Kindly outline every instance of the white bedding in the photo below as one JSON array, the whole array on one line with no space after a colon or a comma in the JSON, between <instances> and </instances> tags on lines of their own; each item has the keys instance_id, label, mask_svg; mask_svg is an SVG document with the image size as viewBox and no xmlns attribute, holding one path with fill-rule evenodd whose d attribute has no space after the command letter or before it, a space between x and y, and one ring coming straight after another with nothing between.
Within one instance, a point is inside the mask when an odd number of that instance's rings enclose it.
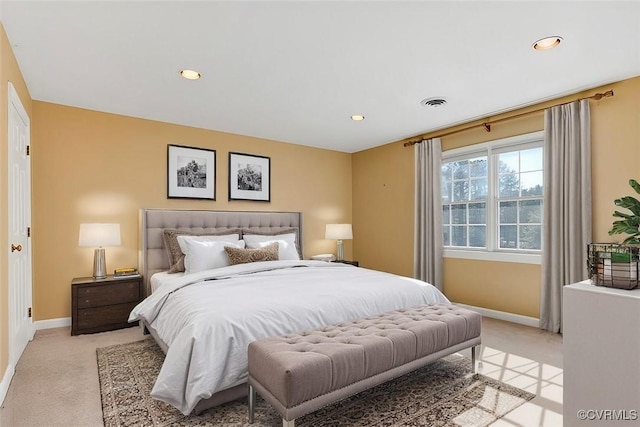
<instances>
[{"instance_id":1,"label":"white bedding","mask_svg":"<svg viewBox=\"0 0 640 427\"><path fill-rule=\"evenodd\" d=\"M170 273L163 271L153 275L150 280L151 291L153 294L156 290L170 279L184 276L185 274L184 272L174 273Z\"/></svg>"},{"instance_id":2,"label":"white bedding","mask_svg":"<svg viewBox=\"0 0 640 427\"><path fill-rule=\"evenodd\" d=\"M433 286L417 280L343 264L318 261L271 261L231 266L189 275L166 275L161 286L131 312L129 321L145 319L169 347L165 360L151 394L155 398L173 405L187 416L201 399L207 399L217 392L247 381L247 347L250 342L263 337L286 334L378 314L396 309L431 303L448 303L447 298Z\"/></svg>"}]
</instances>

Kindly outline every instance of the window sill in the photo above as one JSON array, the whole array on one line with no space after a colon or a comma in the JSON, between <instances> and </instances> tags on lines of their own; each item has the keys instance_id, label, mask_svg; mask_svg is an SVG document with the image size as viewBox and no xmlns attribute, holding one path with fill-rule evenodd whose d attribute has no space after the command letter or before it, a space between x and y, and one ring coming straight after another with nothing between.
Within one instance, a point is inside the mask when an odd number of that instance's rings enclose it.
<instances>
[{"instance_id":1,"label":"window sill","mask_svg":"<svg viewBox=\"0 0 640 427\"><path fill-rule=\"evenodd\" d=\"M444 249L444 258L450 258L465 259L489 261L500 262L508 262L530 264L541 264L541 254L527 253L501 252L493 252L481 250L448 249L447 249Z\"/></svg>"}]
</instances>

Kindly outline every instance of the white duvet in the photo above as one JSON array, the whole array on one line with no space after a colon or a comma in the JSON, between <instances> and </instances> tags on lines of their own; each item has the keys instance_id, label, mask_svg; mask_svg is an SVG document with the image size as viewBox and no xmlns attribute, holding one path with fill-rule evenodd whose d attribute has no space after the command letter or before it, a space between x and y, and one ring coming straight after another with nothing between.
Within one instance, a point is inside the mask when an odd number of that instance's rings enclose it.
<instances>
[{"instance_id":1,"label":"white duvet","mask_svg":"<svg viewBox=\"0 0 640 427\"><path fill-rule=\"evenodd\" d=\"M407 307L432 303L448 303L447 298L433 286L417 280L343 264L317 261L270 261L231 266L177 277L168 276L155 292L132 310L129 321L145 319L169 347L165 360L151 394L155 398L173 405L187 416L199 401L210 397L215 393L247 381L247 347L250 342L260 338L305 330Z\"/></svg>"}]
</instances>

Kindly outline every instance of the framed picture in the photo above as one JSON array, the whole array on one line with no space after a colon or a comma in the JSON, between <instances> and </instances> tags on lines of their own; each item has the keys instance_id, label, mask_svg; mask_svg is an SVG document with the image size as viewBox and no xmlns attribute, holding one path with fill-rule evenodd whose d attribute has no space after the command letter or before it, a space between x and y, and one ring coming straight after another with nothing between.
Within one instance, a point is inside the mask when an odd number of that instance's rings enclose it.
<instances>
[{"instance_id":1,"label":"framed picture","mask_svg":"<svg viewBox=\"0 0 640 427\"><path fill-rule=\"evenodd\" d=\"M216 150L214 150L181 146L177 145L168 145L167 180L167 198L174 198L205 199L211 200L215 200Z\"/></svg>"},{"instance_id":2,"label":"framed picture","mask_svg":"<svg viewBox=\"0 0 640 427\"><path fill-rule=\"evenodd\" d=\"M229 200L242 200L263 201L270 202L270 159L269 157L229 152Z\"/></svg>"}]
</instances>

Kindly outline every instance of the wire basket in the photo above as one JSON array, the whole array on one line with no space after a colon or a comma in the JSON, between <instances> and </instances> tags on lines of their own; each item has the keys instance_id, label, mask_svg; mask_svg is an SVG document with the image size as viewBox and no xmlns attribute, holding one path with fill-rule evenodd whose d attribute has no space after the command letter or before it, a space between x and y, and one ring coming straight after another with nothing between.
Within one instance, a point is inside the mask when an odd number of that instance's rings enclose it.
<instances>
[{"instance_id":1,"label":"wire basket","mask_svg":"<svg viewBox=\"0 0 640 427\"><path fill-rule=\"evenodd\" d=\"M640 271L640 246L627 245L611 243L593 243L588 245L587 252L587 265L591 281L596 285L630 290L639 287Z\"/></svg>"}]
</instances>

